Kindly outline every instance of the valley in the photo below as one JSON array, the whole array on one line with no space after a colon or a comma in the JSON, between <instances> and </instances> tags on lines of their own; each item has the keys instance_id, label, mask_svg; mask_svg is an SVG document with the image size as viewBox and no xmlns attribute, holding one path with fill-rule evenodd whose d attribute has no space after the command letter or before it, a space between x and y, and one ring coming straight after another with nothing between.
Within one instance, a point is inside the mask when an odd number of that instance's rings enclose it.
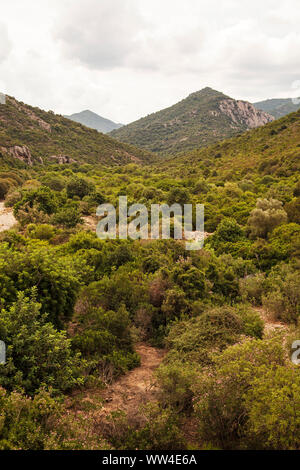
<instances>
[{"instance_id":1,"label":"valley","mask_svg":"<svg viewBox=\"0 0 300 470\"><path fill-rule=\"evenodd\" d=\"M300 210L299 155L300 111L275 120L257 121L248 104L233 101L224 109L224 96L219 96L221 105L233 123L238 108L245 120L237 135L225 132L221 140L202 146L190 140L185 150L155 154L129 145L48 112L8 99L8 105L0 105L0 198L0 297L1 311L0 338L7 346L7 364L0 364L0 407L5 426L0 431L0 447L6 449L71 450L96 449L100 450L253 449L298 449L300 436L298 426L300 381L297 366L292 361L292 346L299 336ZM203 249L188 252L183 241L174 239L142 240L99 239L95 232L97 221L96 208L106 202L117 209L120 195L127 196L129 205L138 202L149 210L152 204L205 204L205 239ZM156 139L160 132L151 131Z\"/></svg>"}]
</instances>

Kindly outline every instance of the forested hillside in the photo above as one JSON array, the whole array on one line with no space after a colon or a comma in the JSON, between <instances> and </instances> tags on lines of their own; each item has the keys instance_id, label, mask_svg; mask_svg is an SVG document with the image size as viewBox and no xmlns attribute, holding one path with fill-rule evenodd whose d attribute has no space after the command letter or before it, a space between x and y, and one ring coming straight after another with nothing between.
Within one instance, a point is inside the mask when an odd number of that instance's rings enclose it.
<instances>
[{"instance_id":1,"label":"forested hillside","mask_svg":"<svg viewBox=\"0 0 300 470\"><path fill-rule=\"evenodd\" d=\"M296 175L299 170L300 160L300 111L291 114L257 129L246 132L235 138L226 140L205 149L199 149L189 152L182 153L178 156L163 163L163 168L170 168L172 172L176 171L180 174L192 175L196 172L208 177L216 178L221 176L227 180L237 180L251 175L288 176Z\"/></svg>"},{"instance_id":2,"label":"forested hillside","mask_svg":"<svg viewBox=\"0 0 300 470\"><path fill-rule=\"evenodd\" d=\"M6 364L0 364L0 449L132 449L166 450L191 449L300 449L300 368L291 361L293 340L299 339L300 289L300 190L299 171L300 141L300 116L298 112L223 142L150 165L141 165L138 161L123 165L77 164L32 165L21 168L3 166L0 175L0 197L17 220L15 227L0 232L0 338L7 346ZM128 195L128 203L142 202L149 208L152 203L204 203L206 242L200 251L187 251L182 240L100 240L95 233L97 206L104 201L118 206L118 195ZM30 131L16 126L16 134L35 138L31 149L38 148L37 133L41 125L34 122ZM135 385L131 382L147 365L148 389L141 381ZM153 363L143 363L144 355L155 347ZM14 126L2 131L14 141ZM36 156L45 156L44 139ZM79 135L89 132L79 126ZM16 105L9 103L9 110L14 111Z\"/></svg>"},{"instance_id":3,"label":"forested hillside","mask_svg":"<svg viewBox=\"0 0 300 470\"><path fill-rule=\"evenodd\" d=\"M284 98L286 99L270 99L254 103L253 103L256 108L263 111L267 112L273 116L277 119L293 112L295 112L300 109L300 99Z\"/></svg>"},{"instance_id":4,"label":"forested hillside","mask_svg":"<svg viewBox=\"0 0 300 470\"><path fill-rule=\"evenodd\" d=\"M118 164L132 161L137 162L149 161L154 158L150 153L116 141L112 138L54 113L41 110L22 103L11 97L6 97L6 104L0 104L0 158L12 165L14 160L23 162L27 165L47 163L68 163L76 160L79 164L88 163Z\"/></svg>"},{"instance_id":5,"label":"forested hillside","mask_svg":"<svg viewBox=\"0 0 300 470\"><path fill-rule=\"evenodd\" d=\"M273 117L262 111L257 110L253 105L245 101L238 101L208 87L190 95L175 105L147 116L121 128L111 132L112 136L123 142L131 143L145 149L165 155L207 146L228 137L234 136L248 129L260 126L272 121Z\"/></svg>"}]
</instances>

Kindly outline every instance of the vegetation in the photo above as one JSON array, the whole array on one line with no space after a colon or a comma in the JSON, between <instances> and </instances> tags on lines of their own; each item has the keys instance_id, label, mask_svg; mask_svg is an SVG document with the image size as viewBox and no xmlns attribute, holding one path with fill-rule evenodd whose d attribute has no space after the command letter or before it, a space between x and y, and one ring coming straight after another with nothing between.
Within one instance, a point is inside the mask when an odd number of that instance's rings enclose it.
<instances>
[{"instance_id":1,"label":"vegetation","mask_svg":"<svg viewBox=\"0 0 300 470\"><path fill-rule=\"evenodd\" d=\"M0 120L6 124L0 129L0 159L1 165L6 164L10 167L24 167L29 161L16 160L8 151L13 146L27 146L35 164L50 163L59 164L59 157L66 157L64 161L68 164L75 160L78 164L91 163L99 163L111 165L136 161L148 161L154 157L149 152L138 149L127 144L118 143L110 137L90 128L59 115L55 115L52 111L47 112L22 103L11 97L7 97L5 105L0 105ZM0 185L0 197L1 195L1 183Z\"/></svg>"},{"instance_id":2,"label":"vegetation","mask_svg":"<svg viewBox=\"0 0 300 470\"><path fill-rule=\"evenodd\" d=\"M190 95L176 104L158 112L149 115L139 120L112 131L111 135L122 142L130 143L144 149L166 155L208 146L223 139L237 135L251 127L244 114L240 112L236 101L219 92L208 87ZM264 124L273 118L261 111L261 116ZM249 104L247 109L250 119L257 111Z\"/></svg>"},{"instance_id":3,"label":"vegetation","mask_svg":"<svg viewBox=\"0 0 300 470\"><path fill-rule=\"evenodd\" d=\"M300 296L299 227L299 112L230 140L150 165L128 164L107 166L94 164L93 148L89 154L84 138L90 131L51 114L27 108L50 124L56 136L55 122L74 130L80 143L60 137L87 163L62 165L46 163L27 167L1 159L0 185L7 210L12 210L18 223L15 229L0 232L0 338L7 346L7 362L0 365L0 449L6 449L198 449L299 449L300 436L299 367L291 361L292 342L299 337ZM203 250L187 251L182 240L99 240L91 223L96 223L96 208L102 201L118 206L118 196L128 195L128 202L155 203L203 203L205 207L205 227L207 234ZM106 411L102 395L108 386L141 364L135 342L146 342L165 351L164 360L154 374L155 385L149 402L132 411ZM29 144L30 138L38 156L46 152L43 137L47 131L22 129L16 124L3 127L1 137L10 135L11 143ZM18 108L9 100L9 114Z\"/></svg>"}]
</instances>

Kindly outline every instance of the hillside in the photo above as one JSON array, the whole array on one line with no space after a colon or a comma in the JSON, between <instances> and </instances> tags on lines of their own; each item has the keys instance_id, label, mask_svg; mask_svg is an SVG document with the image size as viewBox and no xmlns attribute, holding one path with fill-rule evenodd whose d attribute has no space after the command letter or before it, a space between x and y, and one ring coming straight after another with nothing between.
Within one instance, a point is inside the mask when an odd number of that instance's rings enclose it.
<instances>
[{"instance_id":1,"label":"hillside","mask_svg":"<svg viewBox=\"0 0 300 470\"><path fill-rule=\"evenodd\" d=\"M228 139L204 149L200 149L185 153L164 162L163 167L167 167L176 173L188 175L198 172L202 173L204 177L211 176L217 178L221 176L227 180L237 180L255 174L283 177L296 175L299 170L300 158L300 146L299 142L300 128L300 110L257 129L253 129L235 138Z\"/></svg>"},{"instance_id":2,"label":"hillside","mask_svg":"<svg viewBox=\"0 0 300 470\"><path fill-rule=\"evenodd\" d=\"M121 164L131 162L145 162L154 158L150 153L116 141L110 137L56 114L32 107L7 96L5 104L0 104L0 157L2 161L14 162L21 161L30 166L35 163L70 163L74 162L83 163Z\"/></svg>"},{"instance_id":3,"label":"hillside","mask_svg":"<svg viewBox=\"0 0 300 470\"><path fill-rule=\"evenodd\" d=\"M107 133L113 131L111 130L117 129L123 126L124 124L116 123L97 114L89 110L86 110L81 112L70 115L63 116L71 120L82 124L93 129L95 129L103 133Z\"/></svg>"},{"instance_id":4,"label":"hillside","mask_svg":"<svg viewBox=\"0 0 300 470\"><path fill-rule=\"evenodd\" d=\"M300 107L300 99L298 104L294 104L291 97L286 99L270 99L254 103L253 104L257 109L261 110L270 114L277 119L284 116L297 111Z\"/></svg>"},{"instance_id":5,"label":"hillside","mask_svg":"<svg viewBox=\"0 0 300 470\"><path fill-rule=\"evenodd\" d=\"M130 143L154 152L158 152L162 154L175 153L185 150L189 150L209 145L223 139L234 136L249 129L263 125L273 120L271 116L262 111L258 111L252 104L244 101L237 101L221 93L210 88L206 88L192 94L175 105L150 115L110 133L112 136L123 142Z\"/></svg>"}]
</instances>

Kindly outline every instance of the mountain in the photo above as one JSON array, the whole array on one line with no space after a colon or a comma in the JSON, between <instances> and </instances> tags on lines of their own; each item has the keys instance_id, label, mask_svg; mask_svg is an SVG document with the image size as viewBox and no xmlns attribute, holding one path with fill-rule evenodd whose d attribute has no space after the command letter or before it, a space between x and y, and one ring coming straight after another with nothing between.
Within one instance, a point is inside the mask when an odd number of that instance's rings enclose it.
<instances>
[{"instance_id":1,"label":"mountain","mask_svg":"<svg viewBox=\"0 0 300 470\"><path fill-rule=\"evenodd\" d=\"M115 123L108 119L104 118L93 112L89 110L86 110L81 112L70 115L63 116L74 121L82 124L93 129L95 129L103 133L108 133L115 129L118 129L124 125L119 123Z\"/></svg>"},{"instance_id":2,"label":"mountain","mask_svg":"<svg viewBox=\"0 0 300 470\"><path fill-rule=\"evenodd\" d=\"M145 162L153 160L154 155L144 150L138 149L130 145L118 142L111 137L98 132L83 125L72 121L51 111L47 112L20 102L14 98L7 96L4 104L0 104L0 161L15 162L19 161L29 165L36 163L86 163L121 164L131 162Z\"/></svg>"},{"instance_id":3,"label":"mountain","mask_svg":"<svg viewBox=\"0 0 300 470\"><path fill-rule=\"evenodd\" d=\"M200 91L193 93L175 105L138 120L117 130L112 131L111 135L122 142L130 143L154 152L159 152L164 155L171 154L206 146L213 143L238 134L252 128L263 125L275 119L265 112L257 110L253 105L245 101L238 101L210 88L205 88Z\"/></svg>"},{"instance_id":4,"label":"mountain","mask_svg":"<svg viewBox=\"0 0 300 470\"><path fill-rule=\"evenodd\" d=\"M167 168L170 175L177 175L183 178L209 178L218 181L250 181L258 175L266 175L266 186L272 182L285 177L297 177L300 170L300 145L299 141L300 131L300 109L298 111L259 128L250 130L237 137L231 138L205 148L199 149L165 160L159 165L158 170L163 171ZM284 185L277 191L286 191ZM241 200L241 208L243 203Z\"/></svg>"},{"instance_id":5,"label":"mountain","mask_svg":"<svg viewBox=\"0 0 300 470\"><path fill-rule=\"evenodd\" d=\"M270 114L276 118L279 118L296 111L300 108L300 99L298 99L299 103L297 104L293 103L292 98L285 99L270 99L263 101L253 103L256 108L260 110L264 111Z\"/></svg>"}]
</instances>

